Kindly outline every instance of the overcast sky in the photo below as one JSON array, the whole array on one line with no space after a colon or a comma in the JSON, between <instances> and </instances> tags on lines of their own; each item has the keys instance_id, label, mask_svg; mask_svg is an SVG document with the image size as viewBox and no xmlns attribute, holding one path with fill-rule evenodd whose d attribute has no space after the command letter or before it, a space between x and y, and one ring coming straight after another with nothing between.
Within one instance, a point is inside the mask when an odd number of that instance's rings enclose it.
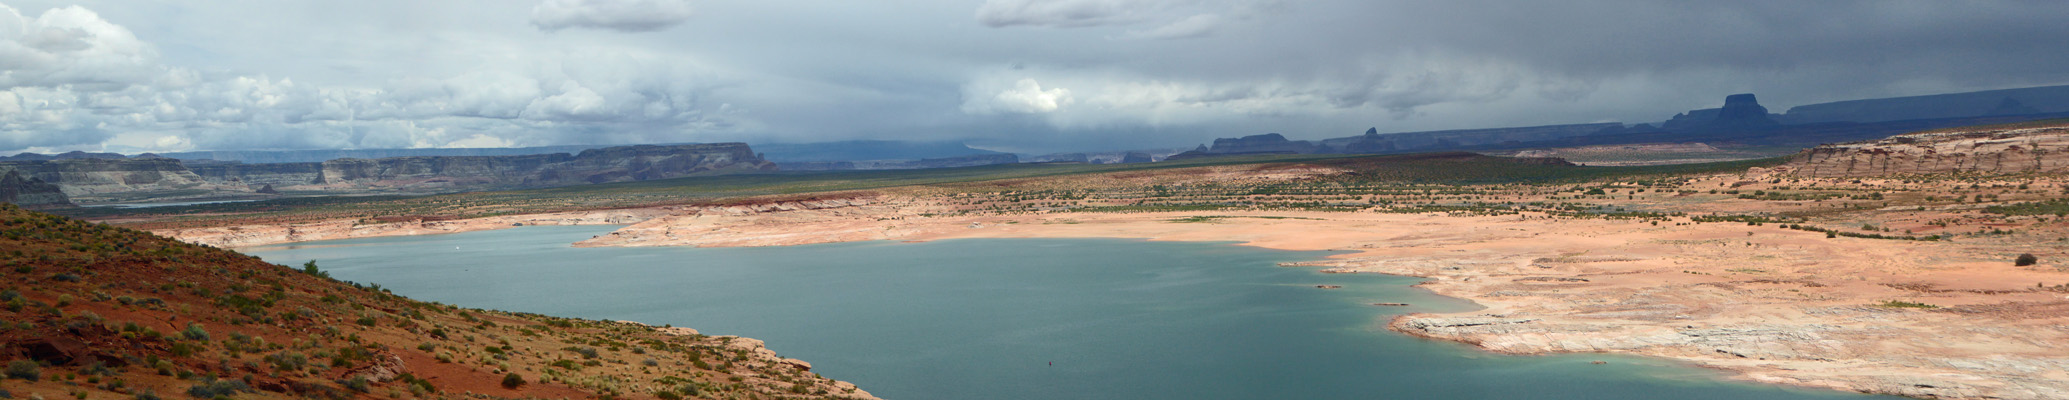
<instances>
[{"instance_id":1,"label":"overcast sky","mask_svg":"<svg viewBox=\"0 0 2069 400\"><path fill-rule=\"evenodd\" d=\"M1349 136L1374 126L1383 132L1597 122L1657 122L1686 109L1716 107L1728 93L1755 92L1770 109L1828 101L2069 83L2069 1L1741 1L1019 0L436 0L281 1L277 0L0 0L0 152L443 147L478 147L719 141L802 142L860 139L961 140L986 148L1021 152L1186 147L1216 138L1278 131L1296 139Z\"/></svg>"}]
</instances>

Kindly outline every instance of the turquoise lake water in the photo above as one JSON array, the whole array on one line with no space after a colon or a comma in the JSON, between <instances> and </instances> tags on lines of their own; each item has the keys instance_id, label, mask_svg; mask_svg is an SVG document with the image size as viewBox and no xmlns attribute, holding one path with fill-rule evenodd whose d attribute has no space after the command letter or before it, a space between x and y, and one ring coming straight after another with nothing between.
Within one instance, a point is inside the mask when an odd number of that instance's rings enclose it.
<instances>
[{"instance_id":1,"label":"turquoise lake water","mask_svg":"<svg viewBox=\"0 0 2069 400\"><path fill-rule=\"evenodd\" d=\"M1507 356L1485 353L1465 345L1414 338L1384 330L1385 320L1405 312L1471 311L1472 304L1411 288L1418 278L1315 273L1312 269L1276 267L1277 262L1317 259L1330 253L1276 251L1222 244L1092 239L974 239L913 243L873 242L769 248L573 248L569 244L616 228L590 227L535 227L446 235L339 240L242 249L270 261L294 266L313 259L339 279L376 284L417 299L472 307L691 327L713 335L738 335L761 339L782 356L807 360L823 376L852 382L886 399L1862 399L1884 397L1725 382L1722 373L1654 359L1603 355ZM1375 307L1378 302L1411 303L1410 307Z\"/></svg>"}]
</instances>

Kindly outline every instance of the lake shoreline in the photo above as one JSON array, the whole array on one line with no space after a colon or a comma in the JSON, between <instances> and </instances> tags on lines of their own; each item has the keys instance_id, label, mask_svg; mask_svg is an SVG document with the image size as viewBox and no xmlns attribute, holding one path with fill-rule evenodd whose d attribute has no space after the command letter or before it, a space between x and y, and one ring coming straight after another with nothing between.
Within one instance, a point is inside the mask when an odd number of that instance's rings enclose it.
<instances>
[{"instance_id":1,"label":"lake shoreline","mask_svg":"<svg viewBox=\"0 0 2069 400\"><path fill-rule=\"evenodd\" d=\"M1997 327L2008 335L1979 338L1966 330L1976 316L1874 306L1886 299L1920 299L1920 293L1900 283L1963 287L2047 279L2047 274L1999 267L1974 254L1999 251L1984 245L1855 239L1829 240L1816 233L1724 223L1658 226L1625 220L1556 218L1539 215L1473 216L1292 211L940 215L937 203L907 199L848 199L839 203L635 211L642 220L611 233L574 244L578 247L751 247L884 240L917 242L962 238L1114 238L1159 241L1229 241L1266 249L1351 251L1295 265L1332 273L1378 273L1430 279L1416 287L1486 306L1477 312L1400 315L1385 325L1412 336L1461 342L1502 354L1611 353L1661 357L1726 371L1744 381L1869 393L1942 398L2042 398L2069 391L2069 386L2035 371L2053 370L2059 350L2021 338L2061 336L2045 318ZM1932 292L1934 303L1946 306L2060 303L2049 292ZM501 219L437 233L510 227ZM1976 338L1965 347L1937 344L1943 336ZM1897 332L1876 328L1894 321L1908 328ZM1911 261L1891 263L1890 255Z\"/></svg>"}]
</instances>

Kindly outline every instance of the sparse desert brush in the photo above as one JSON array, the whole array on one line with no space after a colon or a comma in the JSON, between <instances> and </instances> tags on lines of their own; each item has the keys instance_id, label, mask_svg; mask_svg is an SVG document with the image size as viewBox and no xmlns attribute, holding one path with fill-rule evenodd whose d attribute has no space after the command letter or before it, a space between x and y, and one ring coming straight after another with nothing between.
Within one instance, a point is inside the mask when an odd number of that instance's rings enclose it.
<instances>
[{"instance_id":1,"label":"sparse desert brush","mask_svg":"<svg viewBox=\"0 0 2069 400\"><path fill-rule=\"evenodd\" d=\"M2025 254L2021 254L2015 258L2015 266L2031 266L2037 264L2038 260L2035 255L2029 253Z\"/></svg>"},{"instance_id":2,"label":"sparse desert brush","mask_svg":"<svg viewBox=\"0 0 2069 400\"><path fill-rule=\"evenodd\" d=\"M19 379L31 381L36 381L40 380L42 374L41 367L37 362L30 360L15 360L8 363L5 370L5 376L9 379Z\"/></svg>"},{"instance_id":3,"label":"sparse desert brush","mask_svg":"<svg viewBox=\"0 0 2069 400\"><path fill-rule=\"evenodd\" d=\"M1894 300L1888 300L1878 305L1883 307L1902 308L1936 309L1941 307L1936 305L1924 303L1904 301Z\"/></svg>"}]
</instances>

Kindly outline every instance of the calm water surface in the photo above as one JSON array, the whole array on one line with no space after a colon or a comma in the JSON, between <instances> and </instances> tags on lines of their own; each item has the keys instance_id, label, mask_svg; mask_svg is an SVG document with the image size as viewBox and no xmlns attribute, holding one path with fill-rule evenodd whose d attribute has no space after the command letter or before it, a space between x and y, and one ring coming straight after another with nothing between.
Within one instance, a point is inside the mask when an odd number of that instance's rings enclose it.
<instances>
[{"instance_id":1,"label":"calm water surface","mask_svg":"<svg viewBox=\"0 0 2069 400\"><path fill-rule=\"evenodd\" d=\"M450 235L339 240L244 249L273 262L296 265L313 259L339 279L375 283L416 299L483 308L694 327L705 333L760 338L783 356L808 360L821 375L852 382L886 399L1861 399L1871 396L1722 382L1718 373L1659 360L1599 355L1523 357L1492 355L1458 344L1417 339L1384 330L1386 318L1403 312L1471 310L1471 304L1410 288L1413 277L1323 274L1274 264L1322 257L1329 253L1275 251L1221 244L1069 239L982 239L911 243L877 242L746 249L640 248L572 248L570 242L613 231L615 227L526 227ZM1373 307L1374 302L1411 302L1411 307ZM1338 290L1317 289L1318 284L1345 286Z\"/></svg>"}]
</instances>

